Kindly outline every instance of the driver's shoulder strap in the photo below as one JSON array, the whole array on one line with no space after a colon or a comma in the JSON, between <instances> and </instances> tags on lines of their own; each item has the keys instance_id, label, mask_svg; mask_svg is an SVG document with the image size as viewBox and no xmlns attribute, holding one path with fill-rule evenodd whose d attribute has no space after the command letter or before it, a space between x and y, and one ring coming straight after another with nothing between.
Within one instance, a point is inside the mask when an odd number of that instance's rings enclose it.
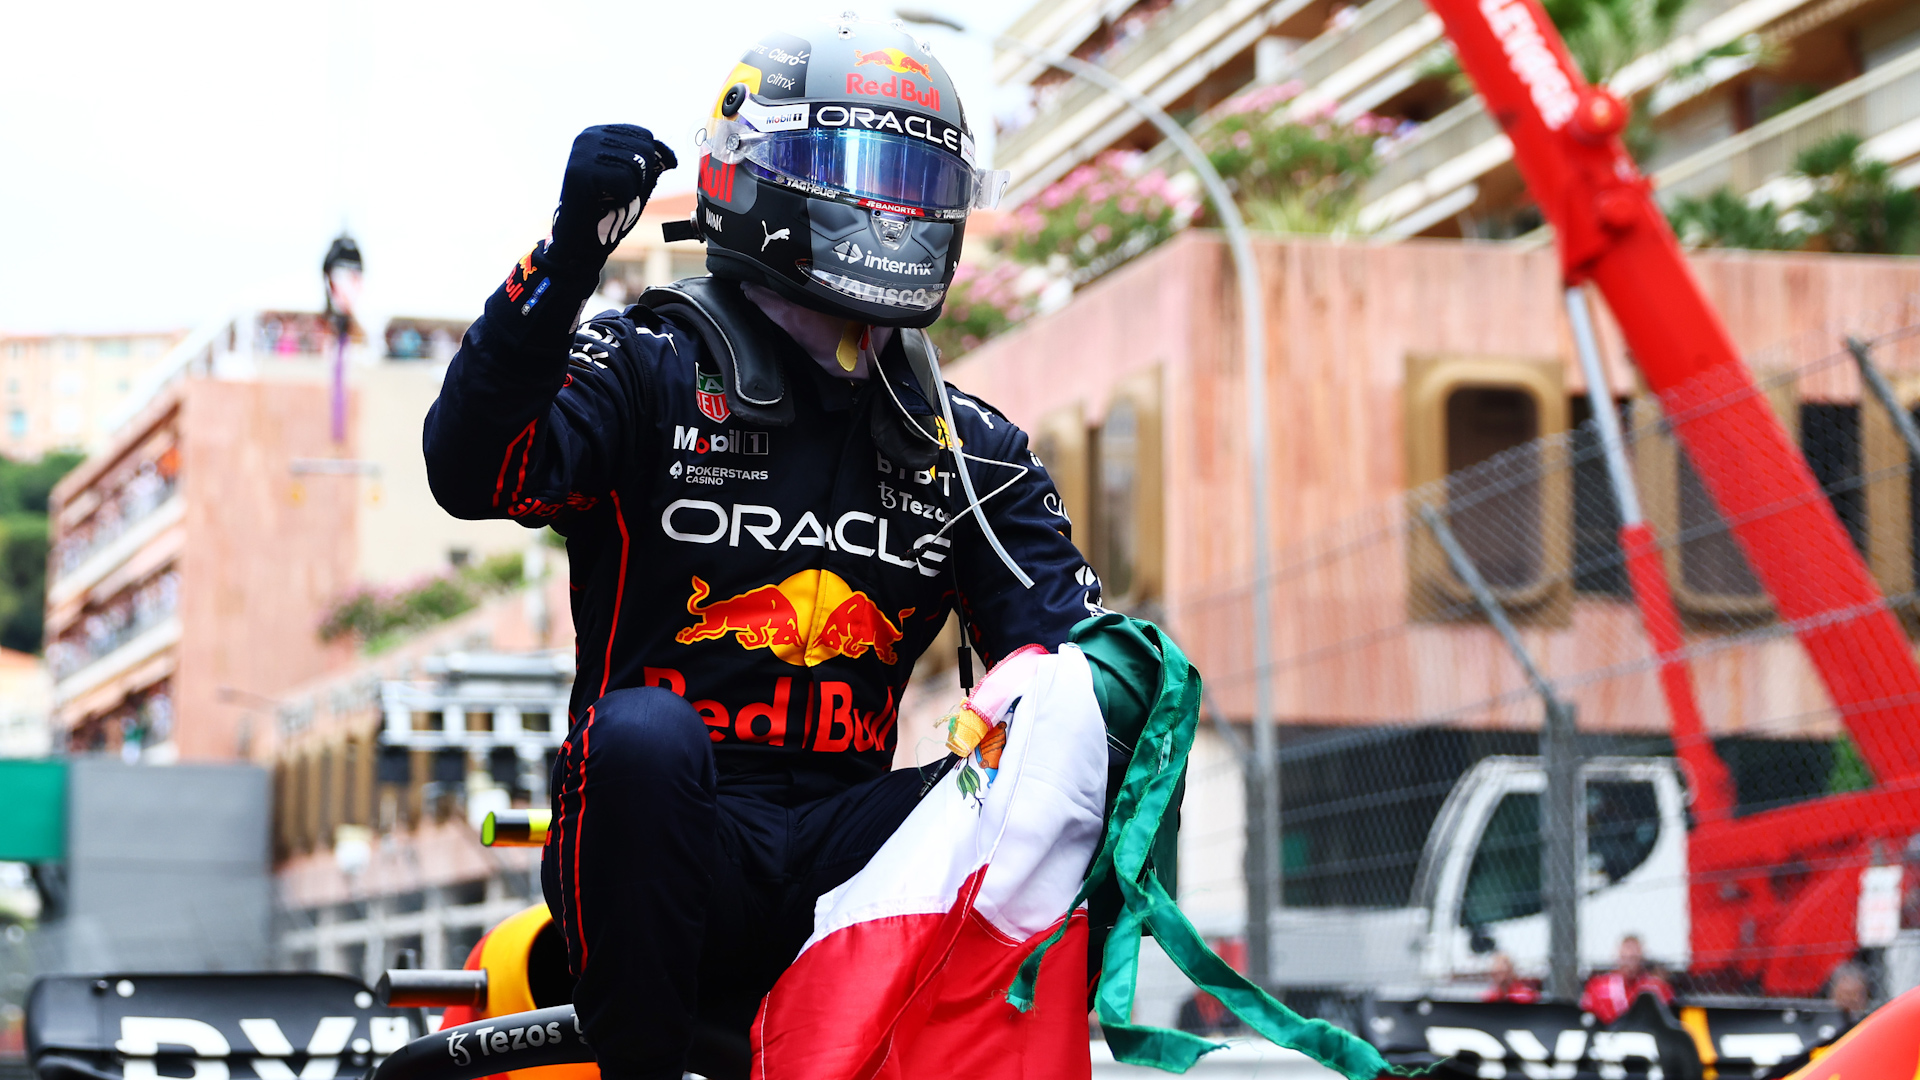
<instances>
[{"instance_id":1,"label":"driver's shoulder strap","mask_svg":"<svg viewBox=\"0 0 1920 1080\"><path fill-rule=\"evenodd\" d=\"M784 333L744 295L736 281L699 275L644 290L636 303L664 316L673 316L701 339L705 354L719 368L730 410L750 424L781 428L792 424L794 412L780 358ZM941 414L945 393L934 345L923 329L897 329L912 374L925 400Z\"/></svg>"}]
</instances>

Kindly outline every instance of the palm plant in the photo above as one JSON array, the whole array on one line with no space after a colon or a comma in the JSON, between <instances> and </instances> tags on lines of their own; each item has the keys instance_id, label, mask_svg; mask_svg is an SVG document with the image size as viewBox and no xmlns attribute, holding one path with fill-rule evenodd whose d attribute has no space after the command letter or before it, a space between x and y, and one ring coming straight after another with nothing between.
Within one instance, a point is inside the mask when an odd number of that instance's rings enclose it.
<instances>
[{"instance_id":1,"label":"palm plant","mask_svg":"<svg viewBox=\"0 0 1920 1080\"><path fill-rule=\"evenodd\" d=\"M1814 191L1798 208L1812 222L1811 232L1829 251L1874 254L1911 254L1920 248L1920 195L1895 185L1890 164L1861 156L1863 138L1855 133L1840 133L1804 150L1795 160L1795 171L1813 181Z\"/></svg>"}]
</instances>

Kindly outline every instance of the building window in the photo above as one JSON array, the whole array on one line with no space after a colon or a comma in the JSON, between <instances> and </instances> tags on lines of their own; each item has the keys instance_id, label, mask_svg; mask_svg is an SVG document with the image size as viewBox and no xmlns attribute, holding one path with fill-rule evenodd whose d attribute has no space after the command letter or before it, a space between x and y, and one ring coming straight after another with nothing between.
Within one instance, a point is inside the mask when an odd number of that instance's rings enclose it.
<instances>
[{"instance_id":1,"label":"building window","mask_svg":"<svg viewBox=\"0 0 1920 1080\"><path fill-rule=\"evenodd\" d=\"M1771 613L1771 600L1750 567L1741 548L1687 452L1669 431L1656 398L1644 397L1636 400L1632 415L1636 433L1634 462L1650 525L1666 546L1667 571L1677 609L1709 628L1724 626L1726 620L1766 619ZM1802 428L1792 379L1762 379L1764 399L1787 432ZM1852 451L1857 486L1859 450ZM1838 462L1836 476L1845 471L1844 462Z\"/></svg>"},{"instance_id":2,"label":"building window","mask_svg":"<svg viewBox=\"0 0 1920 1080\"><path fill-rule=\"evenodd\" d=\"M1129 595L1134 583L1137 540L1135 533L1137 493L1138 418L1131 403L1123 400L1114 403L1096 437L1096 491L1095 530L1092 538L1093 562L1107 592L1116 597Z\"/></svg>"},{"instance_id":3,"label":"building window","mask_svg":"<svg viewBox=\"0 0 1920 1080\"><path fill-rule=\"evenodd\" d=\"M1701 596L1764 598L1764 592L1685 450L1678 450L1678 527L1682 585L1687 592Z\"/></svg>"},{"instance_id":4,"label":"building window","mask_svg":"<svg viewBox=\"0 0 1920 1080\"><path fill-rule=\"evenodd\" d=\"M1407 476L1413 499L1443 511L1446 524L1475 568L1514 618L1560 624L1570 617L1572 532L1571 476L1566 443L1554 437L1566 431L1568 403L1561 380L1563 361L1492 358L1409 357L1405 388ZM1409 526L1410 606L1415 619L1480 619L1480 609L1415 507Z\"/></svg>"},{"instance_id":5,"label":"building window","mask_svg":"<svg viewBox=\"0 0 1920 1080\"><path fill-rule=\"evenodd\" d=\"M1540 521L1540 447L1535 443L1541 433L1538 401L1524 389L1515 387L1466 386L1455 389L1446 401L1447 514L1452 531L1484 580L1497 588L1512 589L1527 586L1541 577L1544 542Z\"/></svg>"},{"instance_id":6,"label":"building window","mask_svg":"<svg viewBox=\"0 0 1920 1080\"><path fill-rule=\"evenodd\" d=\"M1117 385L1100 428L1088 432L1086 458L1089 465L1089 521L1083 524L1089 561L1101 579L1103 604L1123 610L1138 610L1152 618L1151 605L1159 598L1164 524L1159 433L1159 371L1154 368Z\"/></svg>"},{"instance_id":7,"label":"building window","mask_svg":"<svg viewBox=\"0 0 1920 1080\"><path fill-rule=\"evenodd\" d=\"M1047 508L1064 518L1065 530L1084 556L1091 556L1094 524L1090 507L1089 485L1091 472L1088 460L1090 437L1081 405L1077 403L1046 414L1029 429L1030 447L1051 480L1058 503Z\"/></svg>"},{"instance_id":8,"label":"building window","mask_svg":"<svg viewBox=\"0 0 1920 1080\"><path fill-rule=\"evenodd\" d=\"M8 414L8 433L10 438L16 440L25 438L28 432L28 421L26 412L21 409L11 409Z\"/></svg>"},{"instance_id":9,"label":"building window","mask_svg":"<svg viewBox=\"0 0 1920 1080\"><path fill-rule=\"evenodd\" d=\"M1806 403L1799 406L1801 448L1815 478L1859 552L1866 553L1868 546L1866 495L1862 467L1861 407L1853 403Z\"/></svg>"},{"instance_id":10,"label":"building window","mask_svg":"<svg viewBox=\"0 0 1920 1080\"><path fill-rule=\"evenodd\" d=\"M1619 535L1619 506L1589 397L1582 395L1570 399L1573 484L1573 565L1575 590L1580 593L1623 597L1632 595ZM1622 415L1622 427L1630 422L1630 400L1614 401L1615 410Z\"/></svg>"}]
</instances>

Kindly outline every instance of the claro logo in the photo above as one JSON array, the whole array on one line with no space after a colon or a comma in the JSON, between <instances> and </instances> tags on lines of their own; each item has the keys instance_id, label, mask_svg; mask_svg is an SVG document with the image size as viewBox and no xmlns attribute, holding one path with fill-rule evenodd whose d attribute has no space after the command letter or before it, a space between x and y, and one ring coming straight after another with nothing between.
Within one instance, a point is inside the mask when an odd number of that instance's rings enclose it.
<instances>
[{"instance_id":1,"label":"claro logo","mask_svg":"<svg viewBox=\"0 0 1920 1080\"><path fill-rule=\"evenodd\" d=\"M1549 129L1557 131L1571 118L1578 104L1578 96L1568 75L1542 35L1531 8L1522 0L1480 0L1480 11L1502 46L1512 70L1527 88L1531 98Z\"/></svg>"}]
</instances>

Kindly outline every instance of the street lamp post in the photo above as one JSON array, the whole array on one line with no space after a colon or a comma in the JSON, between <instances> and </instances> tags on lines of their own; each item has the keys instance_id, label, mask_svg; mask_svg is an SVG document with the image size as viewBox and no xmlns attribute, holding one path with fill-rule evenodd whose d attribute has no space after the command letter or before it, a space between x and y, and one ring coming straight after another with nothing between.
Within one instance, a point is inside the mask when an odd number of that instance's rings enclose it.
<instances>
[{"instance_id":1,"label":"street lamp post","mask_svg":"<svg viewBox=\"0 0 1920 1080\"><path fill-rule=\"evenodd\" d=\"M1004 35L994 35L995 45L1010 49L1089 82L1114 95L1155 126L1176 149L1200 179L1226 235L1235 268L1242 316L1244 378L1246 383L1252 556L1252 638L1255 690L1253 758L1248 771L1252 817L1247 850L1248 908L1246 936L1250 979L1263 987L1271 984L1271 912L1280 900L1279 768L1271 680L1272 633L1269 582L1269 433L1264 303L1250 235L1226 184L1188 133L1163 110L1108 71L1092 63ZM944 15L915 9L896 9L902 21L941 26L965 35L966 26Z\"/></svg>"},{"instance_id":2,"label":"street lamp post","mask_svg":"<svg viewBox=\"0 0 1920 1080\"><path fill-rule=\"evenodd\" d=\"M345 360L353 311L361 290L363 263L356 242L344 232L332 242L323 262L323 275L326 286L326 312L333 322L336 335L336 351L332 372L331 401L331 436L336 445L345 443L346 424Z\"/></svg>"}]
</instances>

